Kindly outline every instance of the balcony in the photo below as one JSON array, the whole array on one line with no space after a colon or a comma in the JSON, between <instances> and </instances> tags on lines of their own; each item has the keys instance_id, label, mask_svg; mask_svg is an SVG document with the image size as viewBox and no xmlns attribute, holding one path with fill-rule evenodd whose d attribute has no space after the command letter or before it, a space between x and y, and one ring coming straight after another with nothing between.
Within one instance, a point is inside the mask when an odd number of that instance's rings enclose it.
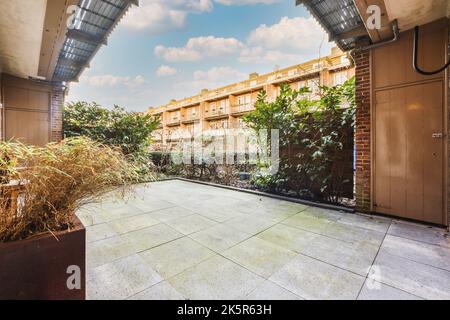
<instances>
[{"instance_id":1,"label":"balcony","mask_svg":"<svg viewBox=\"0 0 450 320\"><path fill-rule=\"evenodd\" d=\"M174 117L172 117L167 120L166 125L169 126L176 126L180 125L180 117L178 116Z\"/></svg>"},{"instance_id":2,"label":"balcony","mask_svg":"<svg viewBox=\"0 0 450 320\"><path fill-rule=\"evenodd\" d=\"M216 118L214 119L224 118L228 117L229 113L229 108L217 108L215 109L205 110L205 118L207 119L211 119Z\"/></svg>"},{"instance_id":3,"label":"balcony","mask_svg":"<svg viewBox=\"0 0 450 320\"><path fill-rule=\"evenodd\" d=\"M187 114L182 116L182 122L183 124L192 123L200 119L199 113L195 112L196 113Z\"/></svg>"},{"instance_id":4,"label":"balcony","mask_svg":"<svg viewBox=\"0 0 450 320\"><path fill-rule=\"evenodd\" d=\"M231 111L232 115L237 115L244 114L251 111L255 110L254 105L250 104L244 104L242 105L238 105L232 106Z\"/></svg>"},{"instance_id":5,"label":"balcony","mask_svg":"<svg viewBox=\"0 0 450 320\"><path fill-rule=\"evenodd\" d=\"M158 142L162 141L163 132L162 134L162 132L158 132L160 131L158 130L154 132L152 138L154 142Z\"/></svg>"}]
</instances>

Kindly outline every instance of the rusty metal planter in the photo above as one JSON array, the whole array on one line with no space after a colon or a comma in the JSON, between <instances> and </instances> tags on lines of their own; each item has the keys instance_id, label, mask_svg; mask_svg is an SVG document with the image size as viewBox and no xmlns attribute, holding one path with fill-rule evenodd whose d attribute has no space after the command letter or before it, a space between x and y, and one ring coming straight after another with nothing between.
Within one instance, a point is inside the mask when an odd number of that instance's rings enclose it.
<instances>
[{"instance_id":1,"label":"rusty metal planter","mask_svg":"<svg viewBox=\"0 0 450 320\"><path fill-rule=\"evenodd\" d=\"M86 247L85 240L86 236L85 229L77 218L75 227L69 231L64 231L51 234L45 234L24 240L5 243L0 243L0 299L11 299L62 300L85 300L85 255ZM79 266L81 273L81 289L70 290L67 286L67 281L71 274L67 273L69 266Z\"/></svg>"}]
</instances>

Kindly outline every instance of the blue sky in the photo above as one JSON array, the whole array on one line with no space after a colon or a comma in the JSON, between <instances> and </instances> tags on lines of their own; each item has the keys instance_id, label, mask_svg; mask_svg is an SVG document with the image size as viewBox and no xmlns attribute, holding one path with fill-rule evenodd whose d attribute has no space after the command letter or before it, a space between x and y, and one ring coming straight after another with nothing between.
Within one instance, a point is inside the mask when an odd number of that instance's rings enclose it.
<instances>
[{"instance_id":1,"label":"blue sky","mask_svg":"<svg viewBox=\"0 0 450 320\"><path fill-rule=\"evenodd\" d=\"M115 104L123 106L128 110L143 111L152 106L158 106L166 103L171 99L179 99L196 94L203 88L212 88L247 79L249 73L255 72L262 73L273 71L276 67L285 67L328 54L332 45L328 42L328 38L317 23L302 6L296 7L293 0L140 0L140 7L132 8L109 38L108 45L103 47L92 61L89 69L86 69L78 83L72 83L66 101L94 101L105 107L111 107Z\"/></svg>"}]
</instances>

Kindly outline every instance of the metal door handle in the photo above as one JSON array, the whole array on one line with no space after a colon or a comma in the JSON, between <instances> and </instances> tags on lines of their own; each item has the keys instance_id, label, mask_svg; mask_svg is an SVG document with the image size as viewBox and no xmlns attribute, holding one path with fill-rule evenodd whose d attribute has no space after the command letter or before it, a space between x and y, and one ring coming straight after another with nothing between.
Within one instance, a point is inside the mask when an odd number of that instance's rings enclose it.
<instances>
[{"instance_id":1,"label":"metal door handle","mask_svg":"<svg viewBox=\"0 0 450 320\"><path fill-rule=\"evenodd\" d=\"M444 134L442 133L433 133L432 136L433 139L440 139L444 138Z\"/></svg>"}]
</instances>

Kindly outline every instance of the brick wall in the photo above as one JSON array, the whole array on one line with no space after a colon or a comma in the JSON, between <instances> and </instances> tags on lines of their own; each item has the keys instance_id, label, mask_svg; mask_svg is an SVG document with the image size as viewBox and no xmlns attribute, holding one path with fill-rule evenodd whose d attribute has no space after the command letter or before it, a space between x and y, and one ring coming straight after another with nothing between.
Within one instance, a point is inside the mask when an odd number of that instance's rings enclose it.
<instances>
[{"instance_id":1,"label":"brick wall","mask_svg":"<svg viewBox=\"0 0 450 320\"><path fill-rule=\"evenodd\" d=\"M354 58L356 66L356 101L357 105L356 116L356 127L355 134L356 156L355 190L356 206L359 211L370 211L371 207L371 146L370 142L371 122L371 117L370 108L371 104L370 67L370 51L358 52L354 54Z\"/></svg>"},{"instance_id":2,"label":"brick wall","mask_svg":"<svg viewBox=\"0 0 450 320\"><path fill-rule=\"evenodd\" d=\"M60 86L55 86L51 93L51 142L57 142L63 139L63 122L62 124L63 119L63 115L62 111L63 111L65 91L64 87Z\"/></svg>"}]
</instances>

